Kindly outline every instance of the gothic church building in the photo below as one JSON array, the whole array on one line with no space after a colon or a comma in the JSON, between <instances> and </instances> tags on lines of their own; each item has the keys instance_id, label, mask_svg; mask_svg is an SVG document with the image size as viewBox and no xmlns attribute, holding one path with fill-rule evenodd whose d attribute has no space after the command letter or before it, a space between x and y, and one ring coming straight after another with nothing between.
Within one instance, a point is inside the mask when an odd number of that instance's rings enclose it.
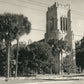
<instances>
[{"instance_id":1,"label":"gothic church building","mask_svg":"<svg viewBox=\"0 0 84 84\"><path fill-rule=\"evenodd\" d=\"M66 4L68 5L64 5L56 3L55 4L48 8L48 10L46 14L46 29L45 38L45 42L47 42L51 39L61 40L62 39L67 42L68 46L72 49L72 52L74 47L73 33L71 29L71 12L70 5ZM54 66L56 73L60 74L58 73L60 73L59 69L60 71L60 64L61 60L59 55L58 57L56 54L56 59L55 68Z\"/></svg>"}]
</instances>

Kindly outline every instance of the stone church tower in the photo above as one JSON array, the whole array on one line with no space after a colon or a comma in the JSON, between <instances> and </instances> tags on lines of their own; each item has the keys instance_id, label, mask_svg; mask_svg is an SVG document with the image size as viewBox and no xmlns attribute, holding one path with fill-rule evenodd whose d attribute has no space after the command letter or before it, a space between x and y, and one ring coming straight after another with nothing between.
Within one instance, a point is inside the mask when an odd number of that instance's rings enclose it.
<instances>
[{"instance_id":1,"label":"stone church tower","mask_svg":"<svg viewBox=\"0 0 84 84\"><path fill-rule=\"evenodd\" d=\"M71 48L72 50L73 46L73 33L71 29L71 14L70 5L66 4L68 5L64 5L56 3L52 6L50 7L49 7L47 12L46 15L46 27L45 40L46 42L50 40L51 39L55 39L59 40L62 39L66 41L67 41L68 44Z\"/></svg>"},{"instance_id":2,"label":"stone church tower","mask_svg":"<svg viewBox=\"0 0 84 84\"><path fill-rule=\"evenodd\" d=\"M68 5L64 5L56 3L52 6L50 7L49 7L47 12L46 15L46 27L45 40L46 42L50 40L51 39L58 39L56 40L64 39L62 40L67 41L68 46L72 49L73 52L73 43L74 45L73 38L73 33L71 29L71 12L70 5L66 4ZM62 58L59 58L62 56L56 55L56 59L55 62L56 60L54 68L56 70L53 70L57 72L55 73L60 73L59 69L60 70L61 70L60 65L61 67L60 63L61 65L60 61L61 63Z\"/></svg>"}]
</instances>

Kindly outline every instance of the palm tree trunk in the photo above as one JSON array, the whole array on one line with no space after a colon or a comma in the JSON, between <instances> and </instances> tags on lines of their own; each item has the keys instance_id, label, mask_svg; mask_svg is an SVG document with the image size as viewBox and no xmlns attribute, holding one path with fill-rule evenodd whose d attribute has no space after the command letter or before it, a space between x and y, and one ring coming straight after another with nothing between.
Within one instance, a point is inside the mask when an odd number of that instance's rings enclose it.
<instances>
[{"instance_id":1,"label":"palm tree trunk","mask_svg":"<svg viewBox=\"0 0 84 84\"><path fill-rule=\"evenodd\" d=\"M52 64L51 66L51 76L52 74Z\"/></svg>"},{"instance_id":2,"label":"palm tree trunk","mask_svg":"<svg viewBox=\"0 0 84 84\"><path fill-rule=\"evenodd\" d=\"M60 75L62 75L62 62L63 64L62 52L60 54Z\"/></svg>"},{"instance_id":3,"label":"palm tree trunk","mask_svg":"<svg viewBox=\"0 0 84 84\"><path fill-rule=\"evenodd\" d=\"M18 76L17 72L18 74L18 53L19 49L18 51L19 43L19 37L17 40L17 48L16 59L16 72L15 76L17 77Z\"/></svg>"},{"instance_id":4,"label":"palm tree trunk","mask_svg":"<svg viewBox=\"0 0 84 84\"><path fill-rule=\"evenodd\" d=\"M10 42L8 42L7 47L7 78L11 77L10 76Z\"/></svg>"},{"instance_id":5,"label":"palm tree trunk","mask_svg":"<svg viewBox=\"0 0 84 84\"><path fill-rule=\"evenodd\" d=\"M62 55L63 55L61 51L61 76L63 73L62 65L63 63L63 59Z\"/></svg>"},{"instance_id":6,"label":"palm tree trunk","mask_svg":"<svg viewBox=\"0 0 84 84\"><path fill-rule=\"evenodd\" d=\"M61 52L60 55L60 70L59 74L61 75Z\"/></svg>"}]
</instances>

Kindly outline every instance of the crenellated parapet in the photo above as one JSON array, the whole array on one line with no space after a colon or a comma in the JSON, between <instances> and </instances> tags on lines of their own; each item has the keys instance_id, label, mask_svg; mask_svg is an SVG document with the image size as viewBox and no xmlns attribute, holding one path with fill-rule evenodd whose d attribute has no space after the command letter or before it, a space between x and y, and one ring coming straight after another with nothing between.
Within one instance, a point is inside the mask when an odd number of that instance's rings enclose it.
<instances>
[{"instance_id":1,"label":"crenellated parapet","mask_svg":"<svg viewBox=\"0 0 84 84\"><path fill-rule=\"evenodd\" d=\"M65 4L61 4L57 2L56 2L50 7L48 7L48 11L51 11L55 8L62 8L70 10L70 4L66 4L65 6Z\"/></svg>"}]
</instances>

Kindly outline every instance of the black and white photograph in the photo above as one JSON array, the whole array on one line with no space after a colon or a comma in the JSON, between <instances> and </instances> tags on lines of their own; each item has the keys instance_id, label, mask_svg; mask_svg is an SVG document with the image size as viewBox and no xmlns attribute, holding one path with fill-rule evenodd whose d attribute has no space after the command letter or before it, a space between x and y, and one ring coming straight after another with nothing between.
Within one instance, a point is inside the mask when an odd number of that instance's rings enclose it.
<instances>
[{"instance_id":1,"label":"black and white photograph","mask_svg":"<svg viewBox=\"0 0 84 84\"><path fill-rule=\"evenodd\" d=\"M84 84L84 0L0 0L0 84Z\"/></svg>"}]
</instances>

